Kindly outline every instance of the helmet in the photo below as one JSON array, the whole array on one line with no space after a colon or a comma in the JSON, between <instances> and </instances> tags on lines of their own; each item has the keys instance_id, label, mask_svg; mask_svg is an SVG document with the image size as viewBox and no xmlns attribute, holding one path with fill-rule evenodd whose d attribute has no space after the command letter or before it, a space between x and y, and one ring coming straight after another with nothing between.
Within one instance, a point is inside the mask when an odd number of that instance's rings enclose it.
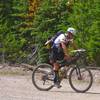
<instances>
[{"instance_id":1,"label":"helmet","mask_svg":"<svg viewBox=\"0 0 100 100\"><path fill-rule=\"evenodd\" d=\"M67 29L67 32L69 32L73 34L74 36L76 34L76 30L73 28L71 27Z\"/></svg>"}]
</instances>

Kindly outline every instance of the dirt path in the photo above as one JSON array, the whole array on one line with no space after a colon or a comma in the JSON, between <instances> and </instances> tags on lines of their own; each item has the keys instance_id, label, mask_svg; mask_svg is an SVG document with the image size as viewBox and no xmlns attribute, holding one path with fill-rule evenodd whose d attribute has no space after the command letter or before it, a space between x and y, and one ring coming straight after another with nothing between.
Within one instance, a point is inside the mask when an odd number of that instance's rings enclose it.
<instances>
[{"instance_id":1,"label":"dirt path","mask_svg":"<svg viewBox=\"0 0 100 100\"><path fill-rule=\"evenodd\" d=\"M93 84L92 88L87 92L85 93L77 93L72 90L69 85L67 81L66 85L65 82L62 83L63 87L59 89L55 88L52 89L52 90L45 92L37 90L33 85L31 81L31 75L23 76L11 76L13 75L9 76L8 75L4 76L2 76L4 75L0 76L0 100L100 100L100 84Z\"/></svg>"}]
</instances>

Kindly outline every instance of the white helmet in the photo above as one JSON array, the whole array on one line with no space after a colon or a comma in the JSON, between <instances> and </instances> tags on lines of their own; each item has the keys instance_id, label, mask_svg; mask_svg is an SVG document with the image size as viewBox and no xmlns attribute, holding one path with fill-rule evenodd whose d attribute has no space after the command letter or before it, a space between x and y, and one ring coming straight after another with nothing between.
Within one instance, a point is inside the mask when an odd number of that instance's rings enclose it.
<instances>
[{"instance_id":1,"label":"white helmet","mask_svg":"<svg viewBox=\"0 0 100 100\"><path fill-rule=\"evenodd\" d=\"M69 32L73 34L74 36L76 34L76 30L73 28L71 27L67 29L67 32Z\"/></svg>"}]
</instances>

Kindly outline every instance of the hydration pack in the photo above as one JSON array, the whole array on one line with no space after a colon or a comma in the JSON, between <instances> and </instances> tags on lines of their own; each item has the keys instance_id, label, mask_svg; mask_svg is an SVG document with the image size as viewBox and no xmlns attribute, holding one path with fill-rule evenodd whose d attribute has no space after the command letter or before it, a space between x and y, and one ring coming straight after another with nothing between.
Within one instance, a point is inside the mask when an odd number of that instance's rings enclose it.
<instances>
[{"instance_id":1,"label":"hydration pack","mask_svg":"<svg viewBox=\"0 0 100 100\"><path fill-rule=\"evenodd\" d=\"M54 42L59 35L60 37L60 35L65 33L61 31L60 31L56 33L54 37L51 38L53 39L51 39L53 43L54 43Z\"/></svg>"},{"instance_id":2,"label":"hydration pack","mask_svg":"<svg viewBox=\"0 0 100 100\"><path fill-rule=\"evenodd\" d=\"M48 49L56 47L55 46L54 42L59 35L60 37L60 35L65 33L61 31L60 31L56 33L53 37L49 37L47 42L46 43L46 48ZM48 44L49 39L50 41Z\"/></svg>"}]
</instances>

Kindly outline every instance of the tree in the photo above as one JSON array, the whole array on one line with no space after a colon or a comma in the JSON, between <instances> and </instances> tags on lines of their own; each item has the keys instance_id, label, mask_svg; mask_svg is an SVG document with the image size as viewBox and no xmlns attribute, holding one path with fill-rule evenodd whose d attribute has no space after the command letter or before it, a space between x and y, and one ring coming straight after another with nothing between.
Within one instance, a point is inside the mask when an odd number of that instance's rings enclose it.
<instances>
[{"instance_id":1,"label":"tree","mask_svg":"<svg viewBox=\"0 0 100 100\"><path fill-rule=\"evenodd\" d=\"M66 27L68 23L67 22L67 18L68 14L67 16L66 4L66 0L61 0L63 1L59 0L58 1L56 0L43 0L43 1L40 6L36 15L35 16L33 23L33 29L32 33L33 37L35 34L37 38L36 41L37 39L36 43L40 46L38 47L42 49L39 49L38 57L39 55L39 62L43 62L41 61L44 60L43 63L45 60L43 59L48 57L45 57L47 53L45 51L44 43L47 39L48 37L52 36L59 30L66 30Z\"/></svg>"},{"instance_id":2,"label":"tree","mask_svg":"<svg viewBox=\"0 0 100 100\"><path fill-rule=\"evenodd\" d=\"M28 9L28 1L23 0L17 1L19 0L1 0L0 2L1 6L0 7L1 7L1 11L0 12L2 13L0 17L1 18L0 21L0 35L1 41L3 45L3 47L7 56L6 57L7 59L12 60L16 60L16 59L20 53L21 56L24 53L21 50L23 46L27 43L30 38L31 40L30 31L30 27L29 29L27 23L28 19L26 18L28 11L27 13Z\"/></svg>"},{"instance_id":3,"label":"tree","mask_svg":"<svg viewBox=\"0 0 100 100\"><path fill-rule=\"evenodd\" d=\"M98 0L82 0L84 1L79 1L74 4L73 8L73 12L69 14L71 15L69 16L68 21L71 22L71 26L74 26L78 31L78 35L77 39L79 46L87 49L88 51L89 49L88 55L89 53L89 57L92 59L94 59L97 60L95 59L97 55L98 56L100 57L100 55L97 54L100 54L98 51L100 51L100 43L99 45L100 37L99 30L100 20L99 22L100 15L99 17L100 13L99 11L100 9L99 3L100 1ZM94 56L95 54L95 58Z\"/></svg>"}]
</instances>

